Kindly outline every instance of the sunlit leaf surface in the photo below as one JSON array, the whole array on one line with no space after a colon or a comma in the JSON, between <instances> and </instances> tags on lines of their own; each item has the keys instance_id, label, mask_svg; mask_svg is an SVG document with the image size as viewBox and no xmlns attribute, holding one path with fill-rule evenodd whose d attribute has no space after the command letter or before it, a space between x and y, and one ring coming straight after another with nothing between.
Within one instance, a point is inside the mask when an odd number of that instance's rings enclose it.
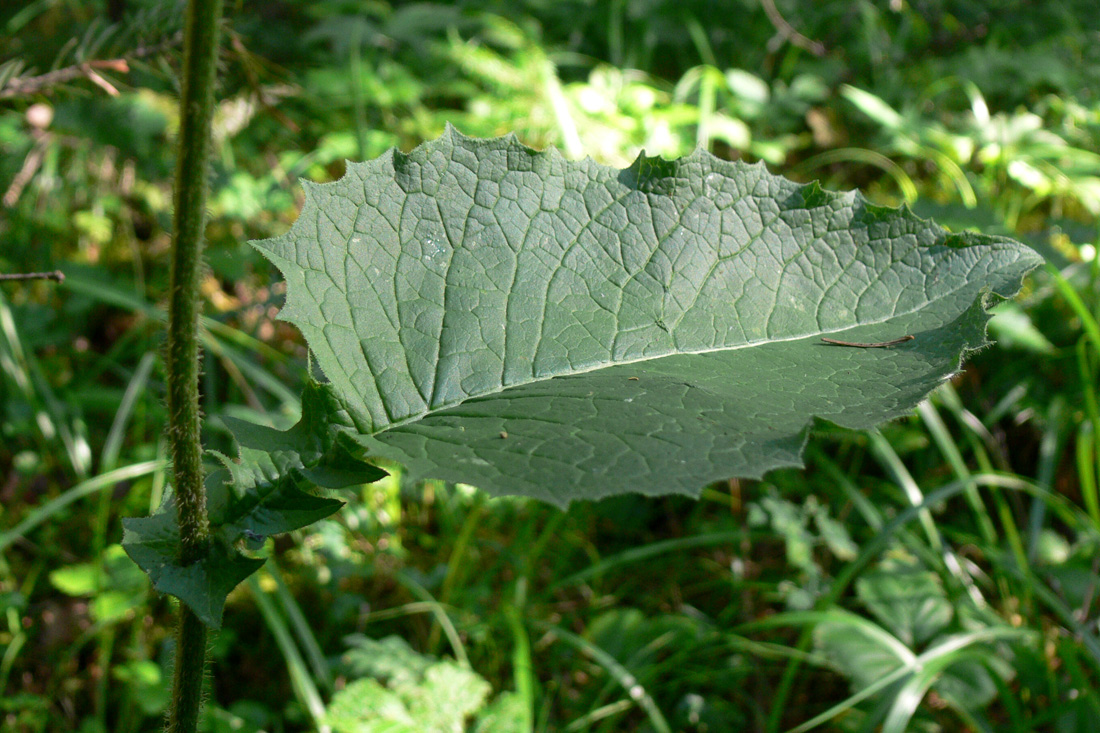
<instances>
[{"instance_id":1,"label":"sunlit leaf surface","mask_svg":"<svg viewBox=\"0 0 1100 733\"><path fill-rule=\"evenodd\" d=\"M642 157L624 171L528 149L511 137L489 140L468 139L451 129L440 139L366 163L351 164L340 182L307 187L307 204L287 235L255 243L288 279L288 298L281 317L301 328L337 399L355 425L354 437L368 452L405 463L412 475L472 483L494 494L524 494L560 504L624 492L696 494L709 480L759 476L773 468L796 465L814 417L855 428L869 427L904 413L958 368L965 353L985 345L987 295L1011 296L1040 258L1028 248L1007 238L949 232L906 211L873 206L856 193L838 194L771 175L762 167L722 161L702 151L678 161ZM861 343L890 342L905 335L913 338L890 347L865 348L824 343L822 338Z\"/></svg>"}]
</instances>

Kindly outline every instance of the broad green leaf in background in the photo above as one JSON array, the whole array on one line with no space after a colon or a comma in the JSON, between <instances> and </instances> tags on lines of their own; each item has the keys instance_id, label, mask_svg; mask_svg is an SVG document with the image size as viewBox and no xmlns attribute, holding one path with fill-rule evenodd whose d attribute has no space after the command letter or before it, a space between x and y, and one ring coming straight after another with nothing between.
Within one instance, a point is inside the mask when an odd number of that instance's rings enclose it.
<instances>
[{"instance_id":1,"label":"broad green leaf in background","mask_svg":"<svg viewBox=\"0 0 1100 733\"><path fill-rule=\"evenodd\" d=\"M914 560L902 560L895 558L884 561L876 568L863 574L856 582L856 594L882 626L910 648L915 649L927 643L947 626L953 618L953 605L941 586L939 576L923 567Z\"/></svg>"},{"instance_id":2,"label":"broad green leaf in background","mask_svg":"<svg viewBox=\"0 0 1100 733\"><path fill-rule=\"evenodd\" d=\"M702 151L677 161L641 157L624 171L526 148L511 137L478 141L451 130L407 154L393 151L370 163L351 163L341 181L306 187L307 201L299 220L286 235L254 244L281 269L289 285L283 318L301 328L334 396L356 428L338 427L372 454L405 463L413 479L431 477L474 484L494 494L524 494L560 505L624 492L697 494L704 483L733 476L758 477L773 468L796 465L814 417L852 428L868 428L911 410L929 391L958 370L965 353L984 346L989 294L1010 297L1041 258L1010 238L949 232L907 211L873 206L857 193L836 194L771 175L762 167L722 161ZM910 335L914 339L890 348L856 348L823 343L822 338L877 343Z\"/></svg>"},{"instance_id":3,"label":"broad green leaf in background","mask_svg":"<svg viewBox=\"0 0 1100 733\"><path fill-rule=\"evenodd\" d=\"M377 641L361 635L352 635L346 639L350 649L340 658L349 683L335 695L327 710L325 720L335 733L418 733L422 731L467 731L466 720L484 709L492 689L488 682L468 668L450 660L440 660L415 652L402 638L391 636ZM496 716L494 730L517 731L521 728L514 720L502 719L500 708L484 710Z\"/></svg>"},{"instance_id":4,"label":"broad green leaf in background","mask_svg":"<svg viewBox=\"0 0 1100 733\"><path fill-rule=\"evenodd\" d=\"M867 697L887 698L890 710L881 729L886 733L901 733L910 729L909 723L919 702L930 688L954 708L972 714L990 702L999 687L993 676L1000 677L1002 686L1014 677L1014 668L997 642L1017 640L1036 640L1032 631L1000 625L981 626L965 632L939 634L921 650L914 649L876 623L846 611L833 610L817 614L821 620L814 629L815 645L832 666L851 680L854 695L832 709L832 715L837 715ZM884 607L890 604L880 596L874 602ZM902 605L909 604L912 599L903 599Z\"/></svg>"}]
</instances>

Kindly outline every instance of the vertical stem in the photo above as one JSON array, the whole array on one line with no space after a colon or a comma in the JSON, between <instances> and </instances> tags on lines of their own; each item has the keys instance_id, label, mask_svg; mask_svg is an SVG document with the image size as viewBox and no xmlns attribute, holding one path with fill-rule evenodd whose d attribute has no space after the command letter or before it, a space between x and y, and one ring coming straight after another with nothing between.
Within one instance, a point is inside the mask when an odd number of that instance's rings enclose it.
<instances>
[{"instance_id":1,"label":"vertical stem","mask_svg":"<svg viewBox=\"0 0 1100 733\"><path fill-rule=\"evenodd\" d=\"M176 656L169 715L165 733L193 733L197 731L201 707L207 635L207 629L201 620L182 602L179 606L179 618L176 640Z\"/></svg>"},{"instance_id":2,"label":"vertical stem","mask_svg":"<svg viewBox=\"0 0 1100 733\"><path fill-rule=\"evenodd\" d=\"M173 224L175 237L172 254L166 365L168 387L169 437L180 535L180 563L187 566L202 557L209 533L201 460L200 419L198 396L199 359L198 321L200 313L199 281L205 213L207 163L211 150L210 130L214 104L219 27L222 11L222 0L189 0L187 8ZM169 733L193 733L197 728L206 650L206 628L188 607L180 604L172 698L167 727Z\"/></svg>"}]
</instances>

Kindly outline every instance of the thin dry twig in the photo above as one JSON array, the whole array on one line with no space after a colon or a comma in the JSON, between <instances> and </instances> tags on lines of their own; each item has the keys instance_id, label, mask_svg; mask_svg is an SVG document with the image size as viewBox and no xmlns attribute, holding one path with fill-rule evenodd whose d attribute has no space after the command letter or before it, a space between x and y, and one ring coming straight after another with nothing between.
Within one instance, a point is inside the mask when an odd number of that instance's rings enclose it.
<instances>
[{"instance_id":1,"label":"thin dry twig","mask_svg":"<svg viewBox=\"0 0 1100 733\"><path fill-rule=\"evenodd\" d=\"M129 61L148 57L179 44L182 39L182 33L177 33L163 41L147 46L138 46L121 58L88 61L55 70L41 75L17 77L10 79L0 90L0 99L33 94L46 90L51 87L85 77L114 97L119 93L117 89L99 74L96 70L101 69L127 74L130 70Z\"/></svg>"},{"instance_id":2,"label":"thin dry twig","mask_svg":"<svg viewBox=\"0 0 1100 733\"><path fill-rule=\"evenodd\" d=\"M896 345L912 340L916 337L912 335L907 335L890 341L869 343L861 342L852 342L822 337L822 341L828 344L840 346L862 348L884 348Z\"/></svg>"},{"instance_id":3,"label":"thin dry twig","mask_svg":"<svg viewBox=\"0 0 1100 733\"><path fill-rule=\"evenodd\" d=\"M80 78L88 78L101 87L100 81L106 82L94 69L105 69L125 73L129 71L129 63L124 59L111 59L81 63L36 76L11 78L0 91L0 99L36 93L50 87ZM108 93L118 94L117 90L107 83Z\"/></svg>"},{"instance_id":4,"label":"thin dry twig","mask_svg":"<svg viewBox=\"0 0 1100 733\"><path fill-rule=\"evenodd\" d=\"M0 200L7 207L13 207L18 201L23 190L32 179L40 166L47 148L46 142L50 139L50 136L43 134L27 155L21 168Z\"/></svg>"},{"instance_id":5,"label":"thin dry twig","mask_svg":"<svg viewBox=\"0 0 1100 733\"><path fill-rule=\"evenodd\" d=\"M821 57L827 53L825 47L821 42L810 39L800 33L784 19L775 4L774 0L760 0L762 7L778 33L768 43L768 49L774 53L784 41L788 41L794 45L808 51L816 56Z\"/></svg>"},{"instance_id":6,"label":"thin dry twig","mask_svg":"<svg viewBox=\"0 0 1100 733\"><path fill-rule=\"evenodd\" d=\"M86 71L87 78L106 92L111 97L119 96L119 92L117 88L96 72L92 68L88 68Z\"/></svg>"},{"instance_id":7,"label":"thin dry twig","mask_svg":"<svg viewBox=\"0 0 1100 733\"><path fill-rule=\"evenodd\" d=\"M65 278L64 272L58 270L50 272L22 273L0 274L0 281L18 281L40 279L54 280L59 283L63 282Z\"/></svg>"}]
</instances>

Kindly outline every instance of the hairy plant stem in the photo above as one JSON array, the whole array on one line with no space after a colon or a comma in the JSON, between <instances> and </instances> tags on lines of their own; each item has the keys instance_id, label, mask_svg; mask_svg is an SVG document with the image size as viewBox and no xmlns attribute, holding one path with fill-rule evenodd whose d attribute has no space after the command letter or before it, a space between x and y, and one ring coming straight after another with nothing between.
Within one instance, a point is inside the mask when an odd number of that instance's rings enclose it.
<instances>
[{"instance_id":1,"label":"hairy plant stem","mask_svg":"<svg viewBox=\"0 0 1100 733\"><path fill-rule=\"evenodd\" d=\"M175 237L172 251L166 367L168 388L169 434L180 537L180 563L187 566L200 559L210 538L201 457L201 422L198 395L200 353L198 327L201 306L199 283L205 215L206 175L211 146L210 133L214 104L219 27L222 10L222 0L189 0L187 8L173 224ZM172 696L166 731L170 733L193 733L197 730L206 654L206 627L185 604L180 605Z\"/></svg>"}]
</instances>

